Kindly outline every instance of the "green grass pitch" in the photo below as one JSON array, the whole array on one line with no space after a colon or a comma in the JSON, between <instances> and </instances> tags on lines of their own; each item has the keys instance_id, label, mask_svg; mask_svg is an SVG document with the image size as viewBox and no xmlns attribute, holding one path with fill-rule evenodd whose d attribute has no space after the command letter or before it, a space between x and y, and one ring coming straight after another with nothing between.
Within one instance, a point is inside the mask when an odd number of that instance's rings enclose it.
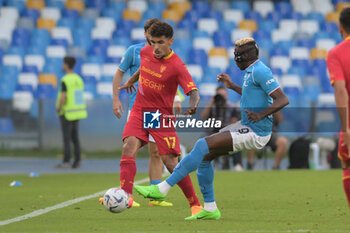
<instances>
[{"instance_id":1,"label":"green grass pitch","mask_svg":"<svg viewBox=\"0 0 350 233\"><path fill-rule=\"evenodd\" d=\"M190 214L188 204L179 188L175 188L169 192L168 201L174 202L174 207L149 207L146 200L135 194L135 200L139 201L142 207L127 210L119 214L112 214L99 204L97 198L88 200L32 218L0 227L0 232L148 232L267 232L350 232L350 216L342 186L341 175L341 170L323 171L304 171L276 171L254 172L216 172L214 183L217 203L222 213L222 218L217 221L205 221L187 222L183 219ZM119 176L115 174L57 174L53 175L42 175L37 178L30 178L25 175L0 175L0 221L20 216L42 208L49 207L68 200L102 191L119 184ZM8 187L13 180L20 180L25 185L18 187ZM202 203L195 174L191 178ZM147 174L138 174L135 180L145 178Z\"/></svg>"}]
</instances>

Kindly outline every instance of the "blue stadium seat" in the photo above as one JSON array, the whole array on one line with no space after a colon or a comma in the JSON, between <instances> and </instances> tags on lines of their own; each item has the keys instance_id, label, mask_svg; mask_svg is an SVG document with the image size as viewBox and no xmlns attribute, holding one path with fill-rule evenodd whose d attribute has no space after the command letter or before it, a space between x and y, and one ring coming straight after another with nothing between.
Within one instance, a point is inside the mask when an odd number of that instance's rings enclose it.
<instances>
[{"instance_id":1,"label":"blue stadium seat","mask_svg":"<svg viewBox=\"0 0 350 233\"><path fill-rule=\"evenodd\" d=\"M198 11L192 10L190 10L186 12L184 18L185 19L187 19L194 23L197 23L199 20L201 16L201 15Z\"/></svg>"},{"instance_id":2,"label":"blue stadium seat","mask_svg":"<svg viewBox=\"0 0 350 233\"><path fill-rule=\"evenodd\" d=\"M110 41L106 39L95 39L92 41L92 45L95 46L99 47L103 47L107 48L110 44Z\"/></svg>"},{"instance_id":3,"label":"blue stadium seat","mask_svg":"<svg viewBox=\"0 0 350 233\"><path fill-rule=\"evenodd\" d=\"M338 32L338 27L336 23L334 22L329 22L327 21L325 22L320 25L320 29L323 31L330 33L334 32Z\"/></svg>"},{"instance_id":4,"label":"blue stadium seat","mask_svg":"<svg viewBox=\"0 0 350 233\"><path fill-rule=\"evenodd\" d=\"M62 10L65 6L65 2L64 1L56 0L48 0L46 4L47 7L54 7L60 9L58 10Z\"/></svg>"},{"instance_id":5,"label":"blue stadium seat","mask_svg":"<svg viewBox=\"0 0 350 233\"><path fill-rule=\"evenodd\" d=\"M13 98L13 94L15 90L15 85L11 84L13 83L5 82L0 82L0 99L11 99ZM3 77L1 74L0 79L4 78Z\"/></svg>"},{"instance_id":6,"label":"blue stadium seat","mask_svg":"<svg viewBox=\"0 0 350 233\"><path fill-rule=\"evenodd\" d=\"M74 31L76 28L76 20L73 18L62 18L58 20L58 26L62 27L66 27L70 28L71 31Z\"/></svg>"},{"instance_id":7,"label":"blue stadium seat","mask_svg":"<svg viewBox=\"0 0 350 233\"><path fill-rule=\"evenodd\" d=\"M233 45L231 40L231 36L229 32L221 30L219 31L214 32L213 36L214 44L217 47L223 47L228 48L232 46Z\"/></svg>"},{"instance_id":8,"label":"blue stadium seat","mask_svg":"<svg viewBox=\"0 0 350 233\"><path fill-rule=\"evenodd\" d=\"M71 18L76 20L79 19L80 15L79 16L79 11L74 9L65 9L67 8L63 9L62 13L62 17L67 18Z\"/></svg>"},{"instance_id":9,"label":"blue stadium seat","mask_svg":"<svg viewBox=\"0 0 350 233\"><path fill-rule=\"evenodd\" d=\"M322 13L318 12L309 12L306 17L306 19L315 20L320 24L318 25L322 25L325 21L324 16Z\"/></svg>"},{"instance_id":10,"label":"blue stadium seat","mask_svg":"<svg viewBox=\"0 0 350 233\"><path fill-rule=\"evenodd\" d=\"M192 38L200 38L204 37L205 38L209 38L211 37L208 31L200 30L194 30L192 33Z\"/></svg>"},{"instance_id":11,"label":"blue stadium seat","mask_svg":"<svg viewBox=\"0 0 350 233\"><path fill-rule=\"evenodd\" d=\"M49 84L38 84L37 91L35 97L38 99L52 99L56 98L56 92L53 86Z\"/></svg>"},{"instance_id":12,"label":"blue stadium seat","mask_svg":"<svg viewBox=\"0 0 350 233\"><path fill-rule=\"evenodd\" d=\"M176 47L178 49L175 51L181 50L185 50L187 53L191 48L192 50L192 43L191 39L180 38L175 40L174 41L174 42L172 46L175 50Z\"/></svg>"},{"instance_id":13,"label":"blue stadium seat","mask_svg":"<svg viewBox=\"0 0 350 233\"><path fill-rule=\"evenodd\" d=\"M2 62L2 58L4 54L4 51L1 47L0 50L0 65ZM1 73L1 72L0 71L0 73Z\"/></svg>"},{"instance_id":14,"label":"blue stadium seat","mask_svg":"<svg viewBox=\"0 0 350 233\"><path fill-rule=\"evenodd\" d=\"M306 48L311 49L315 47L315 41L312 39L302 39L298 40L296 45L300 47L308 47Z\"/></svg>"},{"instance_id":15,"label":"blue stadium seat","mask_svg":"<svg viewBox=\"0 0 350 233\"><path fill-rule=\"evenodd\" d=\"M0 118L0 134L13 134L15 132L12 120L9 118Z\"/></svg>"},{"instance_id":16,"label":"blue stadium seat","mask_svg":"<svg viewBox=\"0 0 350 233\"><path fill-rule=\"evenodd\" d=\"M207 65L207 55L205 51L200 49L191 49L189 52L188 63L193 64L197 64L202 66L202 68L206 67Z\"/></svg>"},{"instance_id":17,"label":"blue stadium seat","mask_svg":"<svg viewBox=\"0 0 350 233\"><path fill-rule=\"evenodd\" d=\"M289 50L286 49L278 46L277 46L271 51L270 55L273 56L289 56Z\"/></svg>"},{"instance_id":18,"label":"blue stadium seat","mask_svg":"<svg viewBox=\"0 0 350 233\"><path fill-rule=\"evenodd\" d=\"M108 8L116 9L117 10L121 12L126 8L126 3L123 1L108 1Z\"/></svg>"},{"instance_id":19,"label":"blue stadium seat","mask_svg":"<svg viewBox=\"0 0 350 233\"><path fill-rule=\"evenodd\" d=\"M86 61L84 62L89 63L97 64L101 66L104 64L104 58L105 57L101 56L91 55L93 56L89 56L86 60Z\"/></svg>"},{"instance_id":20,"label":"blue stadium seat","mask_svg":"<svg viewBox=\"0 0 350 233\"><path fill-rule=\"evenodd\" d=\"M22 13L22 17L30 18L34 20L35 23L40 16L40 14L39 10L35 9L25 8Z\"/></svg>"},{"instance_id":21,"label":"blue stadium seat","mask_svg":"<svg viewBox=\"0 0 350 233\"><path fill-rule=\"evenodd\" d=\"M7 51L7 54L12 54L21 56L21 57L23 61L25 54L26 56L26 49L24 47L12 46L13 47L9 47Z\"/></svg>"},{"instance_id":22,"label":"blue stadium seat","mask_svg":"<svg viewBox=\"0 0 350 233\"><path fill-rule=\"evenodd\" d=\"M192 4L192 9L193 9L200 13L200 15L202 15L206 12L210 11L210 4L208 2L204 1L193 1Z\"/></svg>"},{"instance_id":23,"label":"blue stadium seat","mask_svg":"<svg viewBox=\"0 0 350 233\"><path fill-rule=\"evenodd\" d=\"M323 31L318 31L320 32L316 32L313 36L313 40L316 41L319 39L327 39L331 38L331 36L329 32Z\"/></svg>"},{"instance_id":24,"label":"blue stadium seat","mask_svg":"<svg viewBox=\"0 0 350 233\"><path fill-rule=\"evenodd\" d=\"M232 30L237 29L237 26L235 22L229 21L221 21L220 20L219 25L220 30L223 30L229 32L234 31Z\"/></svg>"},{"instance_id":25,"label":"blue stadium seat","mask_svg":"<svg viewBox=\"0 0 350 233\"><path fill-rule=\"evenodd\" d=\"M210 10L210 11L204 13L202 17L207 18L213 18L217 20L218 22L222 21L223 16L221 11L214 10Z\"/></svg>"},{"instance_id":26,"label":"blue stadium seat","mask_svg":"<svg viewBox=\"0 0 350 233\"><path fill-rule=\"evenodd\" d=\"M117 29L113 32L112 36L113 40L114 38L123 37L130 37L131 32L130 30L122 29Z\"/></svg>"},{"instance_id":27,"label":"blue stadium seat","mask_svg":"<svg viewBox=\"0 0 350 233\"><path fill-rule=\"evenodd\" d=\"M11 44L14 46L28 47L30 45L31 37L31 33L29 29L19 28L18 28L13 31L12 42Z\"/></svg>"},{"instance_id":28,"label":"blue stadium seat","mask_svg":"<svg viewBox=\"0 0 350 233\"><path fill-rule=\"evenodd\" d=\"M109 63L120 64L122 58L118 57L107 57L106 59L106 63Z\"/></svg>"},{"instance_id":29,"label":"blue stadium seat","mask_svg":"<svg viewBox=\"0 0 350 233\"><path fill-rule=\"evenodd\" d=\"M258 22L258 26L259 30L263 31L270 32L277 28L278 27L278 23L276 21L270 20L262 20Z\"/></svg>"},{"instance_id":30,"label":"blue stadium seat","mask_svg":"<svg viewBox=\"0 0 350 233\"><path fill-rule=\"evenodd\" d=\"M288 14L288 13L293 11L293 10L292 6L290 2L275 2L275 11L279 12L280 13L284 16Z\"/></svg>"},{"instance_id":31,"label":"blue stadium seat","mask_svg":"<svg viewBox=\"0 0 350 233\"><path fill-rule=\"evenodd\" d=\"M88 52L88 54L89 56L93 55L100 56L104 58L106 57L107 51L107 47L99 46L92 46Z\"/></svg>"},{"instance_id":32,"label":"blue stadium seat","mask_svg":"<svg viewBox=\"0 0 350 233\"><path fill-rule=\"evenodd\" d=\"M88 7L96 9L100 11L100 12L104 10L107 6L107 0L89 0L87 5Z\"/></svg>"},{"instance_id":33,"label":"blue stadium seat","mask_svg":"<svg viewBox=\"0 0 350 233\"><path fill-rule=\"evenodd\" d=\"M266 19L269 20L276 22L279 22L283 17L281 13L274 11L273 12L269 12L267 15Z\"/></svg>"},{"instance_id":34,"label":"blue stadium seat","mask_svg":"<svg viewBox=\"0 0 350 233\"><path fill-rule=\"evenodd\" d=\"M305 59L292 59L292 66L301 67L302 67L307 70L309 69L310 65L309 60Z\"/></svg>"},{"instance_id":35,"label":"blue stadium seat","mask_svg":"<svg viewBox=\"0 0 350 233\"><path fill-rule=\"evenodd\" d=\"M45 47L50 44L51 38L49 30L45 29L34 29L32 33L31 44L33 46Z\"/></svg>"},{"instance_id":36,"label":"blue stadium seat","mask_svg":"<svg viewBox=\"0 0 350 233\"><path fill-rule=\"evenodd\" d=\"M107 8L102 11L102 16L105 17L113 18L116 21L114 22L118 22L121 18L122 16L122 12L116 9L112 8Z\"/></svg>"},{"instance_id":37,"label":"blue stadium seat","mask_svg":"<svg viewBox=\"0 0 350 233\"><path fill-rule=\"evenodd\" d=\"M249 12L251 9L249 3L250 2L244 1L234 1L231 3L231 7L232 9L236 9L240 10L245 13L245 12Z\"/></svg>"},{"instance_id":38,"label":"blue stadium seat","mask_svg":"<svg viewBox=\"0 0 350 233\"><path fill-rule=\"evenodd\" d=\"M92 43L89 31L84 30L80 28L78 30L74 30L73 33L74 44L76 47L80 47L87 51L90 49Z\"/></svg>"},{"instance_id":39,"label":"blue stadium seat","mask_svg":"<svg viewBox=\"0 0 350 233\"><path fill-rule=\"evenodd\" d=\"M116 37L118 38L113 38L113 42L112 40L113 45L120 45L122 46L129 47L132 43L130 39L130 37Z\"/></svg>"},{"instance_id":40,"label":"blue stadium seat","mask_svg":"<svg viewBox=\"0 0 350 233\"><path fill-rule=\"evenodd\" d=\"M265 48L266 49L271 52L275 47L274 43L269 39L256 39L256 41L259 47Z\"/></svg>"},{"instance_id":41,"label":"blue stadium seat","mask_svg":"<svg viewBox=\"0 0 350 233\"><path fill-rule=\"evenodd\" d=\"M291 12L283 17L286 19L294 19L298 21L302 20L304 17L302 13L298 12L291 11Z\"/></svg>"},{"instance_id":42,"label":"blue stadium seat","mask_svg":"<svg viewBox=\"0 0 350 233\"><path fill-rule=\"evenodd\" d=\"M273 75L282 76L283 75L283 71L279 68L271 68L271 71Z\"/></svg>"},{"instance_id":43,"label":"blue stadium seat","mask_svg":"<svg viewBox=\"0 0 350 233\"><path fill-rule=\"evenodd\" d=\"M167 8L166 5L167 4L163 1L149 1L148 4L148 8L151 9L152 9L156 11L161 12Z\"/></svg>"},{"instance_id":44,"label":"blue stadium seat","mask_svg":"<svg viewBox=\"0 0 350 233\"><path fill-rule=\"evenodd\" d=\"M246 12L245 15L245 19L254 20L257 22L261 21L262 19L262 17L260 13L256 11L248 11L250 12Z\"/></svg>"},{"instance_id":45,"label":"blue stadium seat","mask_svg":"<svg viewBox=\"0 0 350 233\"><path fill-rule=\"evenodd\" d=\"M77 22L77 24L78 28L84 31L91 31L95 26L95 21L89 18L79 18Z\"/></svg>"},{"instance_id":46,"label":"blue stadium seat","mask_svg":"<svg viewBox=\"0 0 350 233\"><path fill-rule=\"evenodd\" d=\"M96 85L97 81L95 77L93 76L85 76L87 75L83 76L82 77L84 81L85 86L87 84L91 84Z\"/></svg>"},{"instance_id":47,"label":"blue stadium seat","mask_svg":"<svg viewBox=\"0 0 350 233\"><path fill-rule=\"evenodd\" d=\"M52 39L50 44L53 45L57 45L65 47L67 50L69 46L68 40L64 39Z\"/></svg>"},{"instance_id":48,"label":"blue stadium seat","mask_svg":"<svg viewBox=\"0 0 350 233\"><path fill-rule=\"evenodd\" d=\"M120 29L130 30L131 31L135 26L135 22L133 20L129 20L121 19L118 23L117 28Z\"/></svg>"},{"instance_id":49,"label":"blue stadium seat","mask_svg":"<svg viewBox=\"0 0 350 233\"><path fill-rule=\"evenodd\" d=\"M253 33L253 37L255 40L266 39L271 39L271 35L269 31L259 30L258 30Z\"/></svg>"},{"instance_id":50,"label":"blue stadium seat","mask_svg":"<svg viewBox=\"0 0 350 233\"><path fill-rule=\"evenodd\" d=\"M178 25L178 29L185 29L191 31L196 29L196 23L192 21L189 19L183 19L179 21Z\"/></svg>"},{"instance_id":51,"label":"blue stadium seat","mask_svg":"<svg viewBox=\"0 0 350 233\"><path fill-rule=\"evenodd\" d=\"M305 68L301 66L292 66L288 69L287 74L297 75L301 78L303 78L307 73L307 68Z\"/></svg>"},{"instance_id":52,"label":"blue stadium seat","mask_svg":"<svg viewBox=\"0 0 350 233\"><path fill-rule=\"evenodd\" d=\"M218 68L207 67L207 69L206 67L203 73L204 74L202 79L201 82L208 83L217 83L217 75L221 73L221 70Z\"/></svg>"},{"instance_id":53,"label":"blue stadium seat","mask_svg":"<svg viewBox=\"0 0 350 233\"><path fill-rule=\"evenodd\" d=\"M321 88L317 85L308 85L303 87L303 94L302 99L308 100L311 101L317 101L318 99L318 97L321 92Z\"/></svg>"},{"instance_id":54,"label":"blue stadium seat","mask_svg":"<svg viewBox=\"0 0 350 233\"><path fill-rule=\"evenodd\" d=\"M32 85L17 84L15 91L20 91L31 92L33 95L35 92Z\"/></svg>"},{"instance_id":55,"label":"blue stadium seat","mask_svg":"<svg viewBox=\"0 0 350 233\"><path fill-rule=\"evenodd\" d=\"M20 15L21 13L25 8L26 6L26 2L25 1L21 1L17 0L17 1L15 0L11 0L13 1L8 1L7 4L7 6L11 7L15 7L18 11Z\"/></svg>"},{"instance_id":56,"label":"blue stadium seat","mask_svg":"<svg viewBox=\"0 0 350 233\"><path fill-rule=\"evenodd\" d=\"M226 72L230 77L233 82L239 86L241 86L243 85L243 81L244 71L242 71L237 67L235 63L230 63L231 66L226 70Z\"/></svg>"},{"instance_id":57,"label":"blue stadium seat","mask_svg":"<svg viewBox=\"0 0 350 233\"><path fill-rule=\"evenodd\" d=\"M99 81L102 82L113 82L113 78L115 77L111 76L108 76L104 75L103 77L102 75Z\"/></svg>"},{"instance_id":58,"label":"blue stadium seat","mask_svg":"<svg viewBox=\"0 0 350 233\"><path fill-rule=\"evenodd\" d=\"M276 47L280 48L284 50L289 51L289 49L295 46L295 42L292 40L285 40L277 42Z\"/></svg>"},{"instance_id":59,"label":"blue stadium seat","mask_svg":"<svg viewBox=\"0 0 350 233\"><path fill-rule=\"evenodd\" d=\"M183 63L187 64L188 62L189 50L182 49L178 47L174 47L174 52L179 56Z\"/></svg>"},{"instance_id":60,"label":"blue stadium seat","mask_svg":"<svg viewBox=\"0 0 350 233\"><path fill-rule=\"evenodd\" d=\"M39 73L38 68L36 66L32 66L24 65L22 68L22 72L33 73L35 73L37 76Z\"/></svg>"},{"instance_id":61,"label":"blue stadium seat","mask_svg":"<svg viewBox=\"0 0 350 233\"><path fill-rule=\"evenodd\" d=\"M2 74L11 75L9 76L17 77L19 73L19 72L18 68L16 66L12 66L2 65L0 68Z\"/></svg>"},{"instance_id":62,"label":"blue stadium seat","mask_svg":"<svg viewBox=\"0 0 350 233\"><path fill-rule=\"evenodd\" d=\"M143 13L143 18L144 22L149 19L152 18L162 18L162 11L157 10L153 8L149 7L150 8ZM141 23L138 24L141 26ZM142 27L144 24L143 22ZM149 3L151 3L150 1Z\"/></svg>"},{"instance_id":63,"label":"blue stadium seat","mask_svg":"<svg viewBox=\"0 0 350 233\"><path fill-rule=\"evenodd\" d=\"M46 47L42 46L32 46L27 49L27 54L34 54L46 56Z\"/></svg>"}]
</instances>

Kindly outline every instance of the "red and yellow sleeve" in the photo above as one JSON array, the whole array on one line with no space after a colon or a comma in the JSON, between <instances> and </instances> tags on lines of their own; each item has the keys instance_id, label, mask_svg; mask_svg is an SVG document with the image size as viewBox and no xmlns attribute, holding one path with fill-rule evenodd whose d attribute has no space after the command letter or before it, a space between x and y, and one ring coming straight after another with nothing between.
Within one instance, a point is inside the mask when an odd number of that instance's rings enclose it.
<instances>
[{"instance_id":1,"label":"red and yellow sleeve","mask_svg":"<svg viewBox=\"0 0 350 233\"><path fill-rule=\"evenodd\" d=\"M327 62L327 66L330 78L331 84L333 85L335 81L344 80L345 80L345 76L344 73L343 68L338 58L334 52L335 51L330 51L328 54L326 62Z\"/></svg>"},{"instance_id":2,"label":"red and yellow sleeve","mask_svg":"<svg viewBox=\"0 0 350 233\"><path fill-rule=\"evenodd\" d=\"M183 89L185 94L188 95L189 92L195 89L196 91L197 89L197 88L194 82L192 77L188 71L187 68L184 63L181 62L181 64L179 64L179 70L178 80L179 84Z\"/></svg>"}]
</instances>

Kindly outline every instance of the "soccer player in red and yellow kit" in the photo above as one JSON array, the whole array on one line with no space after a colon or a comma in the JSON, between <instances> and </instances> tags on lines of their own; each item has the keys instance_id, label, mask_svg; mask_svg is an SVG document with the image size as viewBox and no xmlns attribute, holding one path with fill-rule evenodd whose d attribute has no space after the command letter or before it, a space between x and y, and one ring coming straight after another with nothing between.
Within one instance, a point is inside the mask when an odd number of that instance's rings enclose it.
<instances>
[{"instance_id":1,"label":"soccer player in red and yellow kit","mask_svg":"<svg viewBox=\"0 0 350 233\"><path fill-rule=\"evenodd\" d=\"M195 113L199 102L199 94L191 76L180 58L172 51L170 47L173 42L173 30L171 26L164 22L155 22L149 30L151 46L146 46L140 50L141 62L140 69L119 89L124 89L131 90L135 81L139 78L139 83L135 102L131 111L130 116L125 126L123 136L123 150L120 165L120 185L130 196L130 205L132 202L132 196L133 184L136 171L135 158L139 149L144 145L148 143L150 133L154 138L163 162L169 171L172 172L178 162L178 156L180 153L180 143L174 127L150 129L144 125L144 113L152 114L152 120L159 120L160 124L163 123L158 119L174 120L172 106L179 84L183 89L185 94L190 95L190 108L184 113L188 115ZM183 180L177 183L184 193L190 204L192 214L196 214L202 209L194 190L190 177L186 176Z\"/></svg>"},{"instance_id":2,"label":"soccer player in red and yellow kit","mask_svg":"<svg viewBox=\"0 0 350 233\"><path fill-rule=\"evenodd\" d=\"M338 155L342 162L343 172L343 186L347 197L349 208L350 206L350 131L349 125L350 119L349 115L350 98L349 100L350 92L350 8L346 8L341 11L340 18L339 30L344 41L338 44L337 46L330 50L327 56L327 65L330 76L331 82L335 90L335 99L342 127L340 133Z\"/></svg>"}]
</instances>

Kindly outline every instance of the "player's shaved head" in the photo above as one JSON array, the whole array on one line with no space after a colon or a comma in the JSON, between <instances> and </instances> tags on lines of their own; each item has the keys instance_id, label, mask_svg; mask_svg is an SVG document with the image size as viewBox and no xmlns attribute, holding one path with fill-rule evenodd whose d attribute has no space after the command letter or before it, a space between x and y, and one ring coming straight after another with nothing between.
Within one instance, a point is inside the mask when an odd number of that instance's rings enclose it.
<instances>
[{"instance_id":1,"label":"player's shaved head","mask_svg":"<svg viewBox=\"0 0 350 233\"><path fill-rule=\"evenodd\" d=\"M162 21L158 21L158 22L153 23L151 27L149 29L149 34L153 37L159 37L157 38L164 36L169 39L174 37L173 36L174 32L172 27L171 25L167 23Z\"/></svg>"},{"instance_id":2,"label":"player's shaved head","mask_svg":"<svg viewBox=\"0 0 350 233\"><path fill-rule=\"evenodd\" d=\"M347 34L350 34L350 7L346 8L345 8L341 11L339 20L340 22L340 24L343 28Z\"/></svg>"},{"instance_id":3,"label":"player's shaved head","mask_svg":"<svg viewBox=\"0 0 350 233\"><path fill-rule=\"evenodd\" d=\"M155 23L161 21L157 18L150 18L152 19L148 19L144 25L144 31L147 32L150 27Z\"/></svg>"}]
</instances>

